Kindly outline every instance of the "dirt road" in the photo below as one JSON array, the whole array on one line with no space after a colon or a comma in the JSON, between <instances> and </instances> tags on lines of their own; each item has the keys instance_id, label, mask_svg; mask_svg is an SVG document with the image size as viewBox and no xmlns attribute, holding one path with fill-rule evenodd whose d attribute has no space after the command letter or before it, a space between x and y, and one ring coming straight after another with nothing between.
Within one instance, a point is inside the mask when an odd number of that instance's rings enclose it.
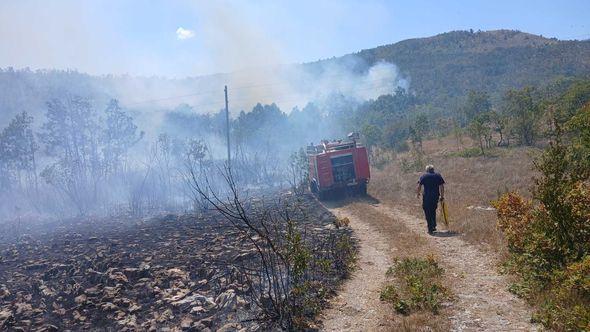
<instances>
[{"instance_id":1,"label":"dirt road","mask_svg":"<svg viewBox=\"0 0 590 332\"><path fill-rule=\"evenodd\" d=\"M507 291L508 285L506 278L498 273L493 254L467 243L454 234L442 232L437 236L428 236L423 221L398 209L370 200L339 206L327 206L335 215L350 218L350 224L360 241L359 268L332 303L332 308L324 312L324 330L331 331L392 330L391 320L402 319L391 313L392 309L379 302L379 292L385 283L384 273L399 250L411 250L413 241L422 254L431 252L436 256L445 270L454 299L447 309L448 325L444 328L456 331L536 331L538 327L530 323L531 312L525 303ZM408 241L401 249L399 243L400 237ZM403 252L405 256L415 254L412 252Z\"/></svg>"},{"instance_id":2,"label":"dirt road","mask_svg":"<svg viewBox=\"0 0 590 332\"><path fill-rule=\"evenodd\" d=\"M332 208L331 212L338 216L345 216L349 218L351 226L360 242L360 246L357 261L358 268L351 279L346 282L342 290L331 302L331 306L324 314L324 331L384 331L388 330L384 318L390 310L386 305L379 300L379 293L384 282L387 269L391 264L386 238L368 223L350 213L344 208Z\"/></svg>"}]
</instances>

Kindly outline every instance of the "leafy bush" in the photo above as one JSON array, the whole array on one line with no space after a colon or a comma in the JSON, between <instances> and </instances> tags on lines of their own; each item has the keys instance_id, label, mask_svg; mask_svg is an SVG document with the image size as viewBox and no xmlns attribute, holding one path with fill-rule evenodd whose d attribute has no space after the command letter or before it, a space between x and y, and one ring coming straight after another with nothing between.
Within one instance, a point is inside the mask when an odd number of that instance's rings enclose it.
<instances>
[{"instance_id":1,"label":"leafy bush","mask_svg":"<svg viewBox=\"0 0 590 332\"><path fill-rule=\"evenodd\" d=\"M425 157L423 153L417 150L412 150L408 156L409 157L404 157L400 158L400 168L404 173L408 173L418 171L422 171L426 164Z\"/></svg>"},{"instance_id":2,"label":"leafy bush","mask_svg":"<svg viewBox=\"0 0 590 332\"><path fill-rule=\"evenodd\" d=\"M334 225L337 227L335 228L346 227L350 224L350 221L348 217L345 217L339 218L338 217L334 219Z\"/></svg>"},{"instance_id":3,"label":"leafy bush","mask_svg":"<svg viewBox=\"0 0 590 332\"><path fill-rule=\"evenodd\" d=\"M590 256L586 256L581 262L575 263L568 266L565 270L556 272L553 282L555 286L551 291L534 318L548 327L559 331L563 330L572 331L590 331Z\"/></svg>"},{"instance_id":4,"label":"leafy bush","mask_svg":"<svg viewBox=\"0 0 590 332\"><path fill-rule=\"evenodd\" d=\"M442 302L449 297L449 293L446 288L442 285L440 280L444 271L431 256L425 259L419 258L405 258L400 261L396 261L392 267L387 271L387 275L395 278L399 286L389 285L384 288L379 296L381 300L391 303L396 311L402 314L407 314L417 310L426 310L436 314L438 313Z\"/></svg>"},{"instance_id":5,"label":"leafy bush","mask_svg":"<svg viewBox=\"0 0 590 332\"><path fill-rule=\"evenodd\" d=\"M586 104L566 125L567 133L562 132L559 123L555 121L555 138L540 158L536 161L535 166L541 175L535 182L534 195L535 201L528 201L514 193L507 193L494 203L498 217L498 227L505 235L511 255L505 264L507 271L519 275L519 280L510 287L512 291L540 306L534 318L549 328L560 330L590 330L590 223L590 143L579 139L590 132L590 121L579 120L590 116L590 104ZM568 143L562 143L567 136L571 137Z\"/></svg>"},{"instance_id":6,"label":"leafy bush","mask_svg":"<svg viewBox=\"0 0 590 332\"><path fill-rule=\"evenodd\" d=\"M532 230L533 217L532 212L532 203L514 192L508 192L500 197L500 199L492 204L497 208L498 222L497 227L502 230L510 248L513 252L517 252L521 253L525 251L527 237Z\"/></svg>"},{"instance_id":7,"label":"leafy bush","mask_svg":"<svg viewBox=\"0 0 590 332\"><path fill-rule=\"evenodd\" d=\"M335 241L335 246L330 246L335 248L332 252L332 263L335 270L339 273L341 277L347 277L354 267L356 263L356 256L357 248L354 241L350 236L342 235L338 237L334 237L332 241Z\"/></svg>"},{"instance_id":8,"label":"leafy bush","mask_svg":"<svg viewBox=\"0 0 590 332\"><path fill-rule=\"evenodd\" d=\"M370 164L377 169L381 170L387 165L391 163L395 156L393 151L382 148L375 148L371 150L371 155L369 156Z\"/></svg>"}]
</instances>

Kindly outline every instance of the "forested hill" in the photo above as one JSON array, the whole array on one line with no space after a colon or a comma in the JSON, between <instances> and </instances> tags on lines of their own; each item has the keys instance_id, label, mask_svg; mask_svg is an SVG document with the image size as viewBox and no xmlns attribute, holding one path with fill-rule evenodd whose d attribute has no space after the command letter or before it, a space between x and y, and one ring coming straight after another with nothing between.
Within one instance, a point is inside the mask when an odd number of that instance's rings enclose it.
<instances>
[{"instance_id":1,"label":"forested hill","mask_svg":"<svg viewBox=\"0 0 590 332\"><path fill-rule=\"evenodd\" d=\"M559 77L590 77L590 40L580 41L562 41L516 31L500 30L484 32L455 31L431 37L405 40L397 43L364 50L357 53L300 65L303 68L320 73L334 63L357 72L364 72L372 65L380 61L387 61L397 65L401 73L409 82L410 89L418 98L421 104L452 111L462 100L469 90L487 91L494 101L509 88L517 88L527 85L541 86ZM209 91L212 85L223 86L226 75L215 75L175 80L156 77L145 78L126 76L93 76L73 71L61 71L47 70L37 71L5 69L0 69L0 124L6 124L17 112L26 111L34 115L42 113L48 100L59 97L66 93L87 97L103 105L111 98L122 98L128 101L157 98L187 94L204 89Z\"/></svg>"},{"instance_id":2,"label":"forested hill","mask_svg":"<svg viewBox=\"0 0 590 332\"><path fill-rule=\"evenodd\" d=\"M494 99L510 88L518 88L528 85L543 85L561 76L590 77L590 40L578 41L564 41L511 30L497 30L484 32L454 31L427 38L408 39L397 43L365 50L338 58L320 61L314 64L333 61L340 62L351 62L352 58L360 57L364 62L358 67L359 71L366 65L371 65L379 61L388 61L396 64L402 74L409 79L411 89L426 102L438 105L454 106L459 97L463 96L470 90L487 91Z\"/></svg>"}]
</instances>

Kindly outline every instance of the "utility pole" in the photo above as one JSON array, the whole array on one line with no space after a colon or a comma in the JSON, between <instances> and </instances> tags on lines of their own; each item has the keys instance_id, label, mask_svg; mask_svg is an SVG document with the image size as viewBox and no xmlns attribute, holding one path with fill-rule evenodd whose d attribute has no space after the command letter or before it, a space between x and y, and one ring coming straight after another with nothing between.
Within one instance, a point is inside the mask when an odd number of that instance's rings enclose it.
<instances>
[{"instance_id":1,"label":"utility pole","mask_svg":"<svg viewBox=\"0 0 590 332\"><path fill-rule=\"evenodd\" d=\"M231 169L231 162L230 141L230 121L229 117L228 98L228 93L227 86L226 84L224 89L225 97L225 101L226 121L226 125L227 145L227 157L228 169Z\"/></svg>"}]
</instances>

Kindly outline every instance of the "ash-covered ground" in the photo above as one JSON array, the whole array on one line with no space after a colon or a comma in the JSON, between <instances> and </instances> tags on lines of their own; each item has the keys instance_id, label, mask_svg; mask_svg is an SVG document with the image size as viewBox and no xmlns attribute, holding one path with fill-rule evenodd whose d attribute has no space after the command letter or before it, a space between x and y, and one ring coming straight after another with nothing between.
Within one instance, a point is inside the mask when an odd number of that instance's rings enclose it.
<instances>
[{"instance_id":1,"label":"ash-covered ground","mask_svg":"<svg viewBox=\"0 0 590 332\"><path fill-rule=\"evenodd\" d=\"M60 222L31 229L16 238L8 239L5 235L0 244L0 329L44 331L73 330L241 330L250 331L277 327L274 322L262 319L260 308L250 301L248 286L236 266L259 267L257 252L246 236L215 211L196 214L169 214L147 219L136 219L128 217L91 220L87 218ZM282 201L297 203L282 205L278 203L265 204L266 208L291 209L291 218L296 219L313 256L325 262L321 277L308 292L322 292L321 307L348 272L336 267L338 262L333 261L342 239L356 247L350 229L341 226L337 219L309 196L296 197L283 194ZM314 327L313 318L315 310L305 310L310 327Z\"/></svg>"}]
</instances>

